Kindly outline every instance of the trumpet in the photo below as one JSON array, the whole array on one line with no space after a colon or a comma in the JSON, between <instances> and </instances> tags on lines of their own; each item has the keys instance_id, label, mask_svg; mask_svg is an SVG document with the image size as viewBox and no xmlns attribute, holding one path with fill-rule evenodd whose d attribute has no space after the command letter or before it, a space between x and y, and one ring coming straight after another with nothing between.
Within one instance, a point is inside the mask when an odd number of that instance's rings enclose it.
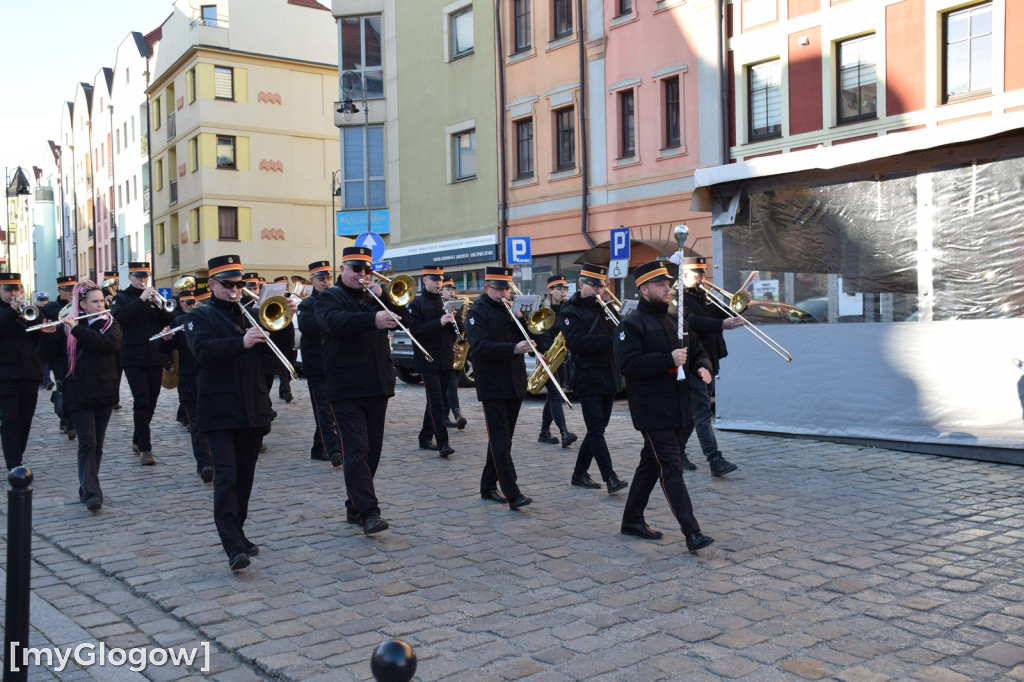
<instances>
[{"instance_id":1,"label":"trumpet","mask_svg":"<svg viewBox=\"0 0 1024 682\"><path fill-rule=\"evenodd\" d=\"M287 305L287 299L282 296L274 296L269 298L261 304L258 311L259 323L254 319L241 300L235 300L237 289L233 289L229 294L251 325L259 330L271 350L282 364L289 372L293 379L297 380L298 376L293 366L277 345L272 341L264 326L274 332L287 327L291 322L294 314ZM241 291L258 301L258 295L243 287Z\"/></svg>"},{"instance_id":2,"label":"trumpet","mask_svg":"<svg viewBox=\"0 0 1024 682\"><path fill-rule=\"evenodd\" d=\"M547 376L547 380L535 379L532 375L528 380L528 392L533 393L539 392L548 379L555 386L565 403L572 409L573 405L557 380L551 367L545 358L543 353L535 353L537 363ZM554 326L556 316L553 310L549 308L543 308L530 313L530 318L525 318L532 334L536 335L541 334ZM506 298L502 299L513 321L519 329L526 340L532 342L531 338L523 324L516 318L511 304ZM515 296L523 295L520 289L512 281L511 288ZM563 353L558 360L559 364L565 357ZM555 365L556 370L559 365Z\"/></svg>"},{"instance_id":3,"label":"trumpet","mask_svg":"<svg viewBox=\"0 0 1024 682\"><path fill-rule=\"evenodd\" d=\"M766 333L740 314L747 309L747 298L741 290L733 294L709 282L704 281L702 285L709 294L707 298L717 307L731 316L737 317L745 322L742 328L746 329L771 350L784 359L787 363L792 361L792 355ZM712 290L719 293L729 301L728 305L724 304L711 294Z\"/></svg>"},{"instance_id":4,"label":"trumpet","mask_svg":"<svg viewBox=\"0 0 1024 682\"><path fill-rule=\"evenodd\" d=\"M371 273L387 285L385 294L392 305L398 307L405 307L414 299L415 281L409 275L399 275L393 278L389 278L376 272ZM433 362L433 358L430 354L414 336L411 332L401 321L399 317L386 306L379 296L369 288L373 281L360 279L360 283L365 287L365 291L372 296L384 311L388 313L400 329L407 334L410 339L423 354L425 359L429 362Z\"/></svg>"},{"instance_id":5,"label":"trumpet","mask_svg":"<svg viewBox=\"0 0 1024 682\"><path fill-rule=\"evenodd\" d=\"M165 336L169 336L185 328L184 324L175 327L158 333L150 337L148 341L152 341L163 338Z\"/></svg>"},{"instance_id":6,"label":"trumpet","mask_svg":"<svg viewBox=\"0 0 1024 682\"><path fill-rule=\"evenodd\" d=\"M174 311L176 304L174 300L170 299L166 299L162 296L154 289L153 295L148 301L155 307L169 313Z\"/></svg>"},{"instance_id":7,"label":"trumpet","mask_svg":"<svg viewBox=\"0 0 1024 682\"><path fill-rule=\"evenodd\" d=\"M27 322L34 322L40 317L40 311L37 306L31 305L22 299L14 299L12 302L12 306L20 317Z\"/></svg>"}]
</instances>

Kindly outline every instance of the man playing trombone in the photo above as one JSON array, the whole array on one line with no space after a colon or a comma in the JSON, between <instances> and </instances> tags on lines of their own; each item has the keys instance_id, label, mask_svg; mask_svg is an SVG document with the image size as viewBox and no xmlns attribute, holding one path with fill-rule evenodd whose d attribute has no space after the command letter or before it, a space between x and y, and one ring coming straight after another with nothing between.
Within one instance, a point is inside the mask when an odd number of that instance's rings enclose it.
<instances>
[{"instance_id":1,"label":"man playing trombone","mask_svg":"<svg viewBox=\"0 0 1024 682\"><path fill-rule=\"evenodd\" d=\"M702 450L713 476L722 476L738 469L737 465L726 460L719 449L712 422L711 398L714 394L714 377L719 373L719 363L728 353L722 331L740 327L746 322L743 318L730 316L707 299L711 294L702 286L706 269L706 259L702 257L685 257L680 270L684 287L683 295L684 315L690 329L696 334L712 365L712 380L709 385L689 374L692 419L683 427L680 437L683 469L696 470L696 466L688 459L685 449L689 438L695 430Z\"/></svg>"},{"instance_id":2,"label":"man playing trombone","mask_svg":"<svg viewBox=\"0 0 1024 682\"><path fill-rule=\"evenodd\" d=\"M141 465L154 465L150 427L161 387L161 380L166 357L155 344L149 339L173 321L172 307L150 284L151 270L149 262L130 262L128 267L130 284L115 295L111 303L111 312L123 331L120 351L120 365L132 391L134 428L132 445Z\"/></svg>"},{"instance_id":3,"label":"man playing trombone","mask_svg":"<svg viewBox=\"0 0 1024 682\"><path fill-rule=\"evenodd\" d=\"M455 313L446 312L440 290L443 277L443 266L424 266L422 277L422 290L409 306L413 321L411 332L425 345L432 359L428 361L422 351L414 345L415 362L422 378L427 399L422 424L418 438L420 449L437 450L444 459L455 452L450 445L448 430L443 422L444 410L444 394L453 370L454 348L457 338L454 321Z\"/></svg>"},{"instance_id":4,"label":"man playing trombone","mask_svg":"<svg viewBox=\"0 0 1024 682\"><path fill-rule=\"evenodd\" d=\"M474 363L477 396L483 406L488 438L487 457L481 480L480 489L481 498L507 504L514 510L530 504L532 499L522 494L517 484L517 477L511 454L512 440L522 401L528 392L524 355L534 350L535 344L511 317L512 313L507 301L513 276L510 268L486 266L484 292L475 300L468 314L466 330ZM499 482L504 495L496 489Z\"/></svg>"},{"instance_id":5,"label":"man playing trombone","mask_svg":"<svg viewBox=\"0 0 1024 682\"><path fill-rule=\"evenodd\" d=\"M395 373L387 331L398 327L398 318L404 315L408 321L408 311L392 302L384 310L379 303L366 297L367 289L380 301L381 287L373 281L371 249L352 246L343 249L339 283L319 295L314 312L321 329L323 361L331 409L341 434L344 476L348 495L345 503L348 522L362 527L366 536L388 529L389 523L382 518L373 480L380 460L388 401L394 395Z\"/></svg>"},{"instance_id":6,"label":"man playing trombone","mask_svg":"<svg viewBox=\"0 0 1024 682\"><path fill-rule=\"evenodd\" d=\"M618 319L601 299L606 283L606 267L583 263L579 279L579 289L561 309L558 327L563 334L575 365L574 396L581 406L587 432L581 444L571 480L572 485L585 488L601 488L590 476L588 470L592 461L596 460L609 495L627 487L628 483L619 479L614 470L604 434L610 419L620 376L615 364L613 350L613 338Z\"/></svg>"}]
</instances>

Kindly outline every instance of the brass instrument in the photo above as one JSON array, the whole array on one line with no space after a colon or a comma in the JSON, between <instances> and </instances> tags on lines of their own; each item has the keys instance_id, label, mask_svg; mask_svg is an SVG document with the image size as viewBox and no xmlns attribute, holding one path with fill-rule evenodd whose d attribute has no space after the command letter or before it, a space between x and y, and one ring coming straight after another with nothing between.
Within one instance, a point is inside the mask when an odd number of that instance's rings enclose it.
<instances>
[{"instance_id":1,"label":"brass instrument","mask_svg":"<svg viewBox=\"0 0 1024 682\"><path fill-rule=\"evenodd\" d=\"M178 387L179 383L179 350L173 349L169 356L168 363L163 366L161 378L161 386L166 389L174 389Z\"/></svg>"},{"instance_id":2,"label":"brass instrument","mask_svg":"<svg viewBox=\"0 0 1024 682\"><path fill-rule=\"evenodd\" d=\"M169 313L174 311L176 304L173 299L166 299L162 296L154 288L154 294L148 301L155 307Z\"/></svg>"},{"instance_id":3,"label":"brass instrument","mask_svg":"<svg viewBox=\"0 0 1024 682\"><path fill-rule=\"evenodd\" d=\"M305 294L305 287L308 286L312 287L312 282L308 279L300 275L292 275L290 279L293 285L292 290L288 295L301 299L305 298L308 294Z\"/></svg>"},{"instance_id":4,"label":"brass instrument","mask_svg":"<svg viewBox=\"0 0 1024 682\"><path fill-rule=\"evenodd\" d=\"M297 380L298 376L293 366L281 350L271 339L264 326L273 331L285 328L291 323L294 314L287 305L287 299L282 296L274 296L269 298L261 304L258 313L260 321L259 323L254 319L241 300L235 300L236 292L240 289L231 289L230 295L251 325L259 330L271 350L282 364L289 372L293 379ZM242 286L241 291L257 300L259 296Z\"/></svg>"},{"instance_id":5,"label":"brass instrument","mask_svg":"<svg viewBox=\"0 0 1024 682\"><path fill-rule=\"evenodd\" d=\"M559 332L551 346L544 355L545 360L548 364L552 372L556 372L567 356L568 351L563 334ZM538 363L528 378L527 389L530 394L538 394L548 380L548 377L542 366Z\"/></svg>"},{"instance_id":6,"label":"brass instrument","mask_svg":"<svg viewBox=\"0 0 1024 682\"><path fill-rule=\"evenodd\" d=\"M371 273L387 285L385 293L392 305L396 307L406 307L411 302L415 295L415 281L409 275L399 275L393 278L389 278L376 272ZM433 362L433 358L414 336L395 313L387 307L381 299L370 288L371 280L359 279L360 283L365 287L365 291L372 296L384 311L388 313L402 331L406 333L412 342L419 348L427 362Z\"/></svg>"},{"instance_id":7,"label":"brass instrument","mask_svg":"<svg viewBox=\"0 0 1024 682\"><path fill-rule=\"evenodd\" d=\"M610 305L604 301L600 295L596 296L597 301L602 308L607 319L613 323L616 327L620 324L620 320L612 310Z\"/></svg>"},{"instance_id":8,"label":"brass instrument","mask_svg":"<svg viewBox=\"0 0 1024 682\"><path fill-rule=\"evenodd\" d=\"M20 317L27 322L34 322L40 317L40 309L36 306L27 304L27 302L22 299L14 299L12 302L12 306Z\"/></svg>"},{"instance_id":9,"label":"brass instrument","mask_svg":"<svg viewBox=\"0 0 1024 682\"><path fill-rule=\"evenodd\" d=\"M38 330L48 327L63 324L64 320L67 319L71 309L70 303L59 312L57 320L39 324L26 328L26 332ZM102 315L108 315L110 311L104 310L98 312L90 313L71 318L76 321Z\"/></svg>"},{"instance_id":10,"label":"brass instrument","mask_svg":"<svg viewBox=\"0 0 1024 682\"><path fill-rule=\"evenodd\" d=\"M539 335L552 328L555 324L556 314L551 308L543 308L531 312L527 319L524 312L524 319L532 334ZM529 381L532 376L528 379L528 391L532 393L540 390L548 379L555 386L566 404L572 409L573 405L557 380L543 353L538 353L536 357L538 365L546 375L546 379L542 382L539 378L535 383L535 389L530 391ZM523 335L524 339L532 343L532 340L523 325L516 317L511 304L506 298L502 299L512 319ZM522 295L521 290L511 281L511 289L515 295Z\"/></svg>"},{"instance_id":11,"label":"brass instrument","mask_svg":"<svg viewBox=\"0 0 1024 682\"><path fill-rule=\"evenodd\" d=\"M102 281L100 285L105 298L111 298L117 294L117 288L119 284L119 278L107 278Z\"/></svg>"},{"instance_id":12,"label":"brass instrument","mask_svg":"<svg viewBox=\"0 0 1024 682\"><path fill-rule=\"evenodd\" d=\"M179 291L179 292L183 289L192 289L195 287L196 281L195 277L191 276L185 276L174 282L173 287Z\"/></svg>"},{"instance_id":13,"label":"brass instrument","mask_svg":"<svg viewBox=\"0 0 1024 682\"><path fill-rule=\"evenodd\" d=\"M453 313L452 325L457 336L457 340L455 344L455 354L453 364L453 370L460 371L464 368L470 348L469 343L459 326L457 319L460 316ZM467 305L465 301L462 301L462 305L460 309L460 314L464 315Z\"/></svg>"},{"instance_id":14,"label":"brass instrument","mask_svg":"<svg viewBox=\"0 0 1024 682\"><path fill-rule=\"evenodd\" d=\"M741 291L733 294L709 282L703 282L702 286L722 294L730 302L728 306L709 293L707 298L717 307L731 316L737 317L745 322L742 328L746 329L771 350L784 359L787 363L792 361L792 355L766 333L751 322L742 316L741 312L747 308L747 300ZM742 305L739 311L735 309L741 301Z\"/></svg>"}]
</instances>

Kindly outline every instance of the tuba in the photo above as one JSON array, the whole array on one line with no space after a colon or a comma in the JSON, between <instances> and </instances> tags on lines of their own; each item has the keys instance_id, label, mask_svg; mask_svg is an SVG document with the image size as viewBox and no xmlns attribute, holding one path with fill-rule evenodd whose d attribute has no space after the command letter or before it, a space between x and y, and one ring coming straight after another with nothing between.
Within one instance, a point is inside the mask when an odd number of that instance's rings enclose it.
<instances>
[{"instance_id":1,"label":"tuba","mask_svg":"<svg viewBox=\"0 0 1024 682\"><path fill-rule=\"evenodd\" d=\"M563 334L559 332L551 346L544 355L544 359L548 363L551 373L555 373L566 358L568 351ZM545 385L548 380L548 374L539 362L528 378L527 389L530 394L537 394Z\"/></svg>"}]
</instances>

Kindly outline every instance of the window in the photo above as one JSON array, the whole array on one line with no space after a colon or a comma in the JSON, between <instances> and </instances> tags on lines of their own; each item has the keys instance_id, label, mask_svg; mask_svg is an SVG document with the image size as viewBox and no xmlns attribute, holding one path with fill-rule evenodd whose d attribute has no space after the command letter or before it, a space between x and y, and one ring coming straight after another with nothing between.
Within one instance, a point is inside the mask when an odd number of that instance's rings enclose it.
<instances>
[{"instance_id":1,"label":"window","mask_svg":"<svg viewBox=\"0 0 1024 682\"><path fill-rule=\"evenodd\" d=\"M173 234L170 246L170 270L177 270L180 266L180 248L177 240Z\"/></svg>"},{"instance_id":2,"label":"window","mask_svg":"<svg viewBox=\"0 0 1024 682\"><path fill-rule=\"evenodd\" d=\"M216 99L229 100L234 100L233 79L233 68L216 66L214 68L214 90Z\"/></svg>"},{"instance_id":3,"label":"window","mask_svg":"<svg viewBox=\"0 0 1024 682\"><path fill-rule=\"evenodd\" d=\"M449 17L449 31L451 42L450 49L451 58L453 59L473 53L473 10L471 6Z\"/></svg>"},{"instance_id":4,"label":"window","mask_svg":"<svg viewBox=\"0 0 1024 682\"><path fill-rule=\"evenodd\" d=\"M161 124L161 102L160 98L155 98L153 104L153 129L156 130L160 128Z\"/></svg>"},{"instance_id":5,"label":"window","mask_svg":"<svg viewBox=\"0 0 1024 682\"><path fill-rule=\"evenodd\" d=\"M672 148L681 146L680 84L678 75L664 80L665 125L664 136L664 148Z\"/></svg>"},{"instance_id":6,"label":"window","mask_svg":"<svg viewBox=\"0 0 1024 682\"><path fill-rule=\"evenodd\" d=\"M571 0L554 0L553 12L554 20L554 38L557 39L570 35L573 30Z\"/></svg>"},{"instance_id":7,"label":"window","mask_svg":"<svg viewBox=\"0 0 1024 682\"><path fill-rule=\"evenodd\" d=\"M188 161L189 169L192 173L198 170L198 136L191 138L188 142Z\"/></svg>"},{"instance_id":8,"label":"window","mask_svg":"<svg viewBox=\"0 0 1024 682\"><path fill-rule=\"evenodd\" d=\"M125 205L130 204L131 200L131 193L129 181L126 180L124 189Z\"/></svg>"},{"instance_id":9,"label":"window","mask_svg":"<svg viewBox=\"0 0 1024 682\"><path fill-rule=\"evenodd\" d=\"M238 240L238 212L236 207L218 207L218 239L223 240Z\"/></svg>"},{"instance_id":10,"label":"window","mask_svg":"<svg viewBox=\"0 0 1024 682\"><path fill-rule=\"evenodd\" d=\"M369 166L369 186L370 204L372 208L386 208L386 198L384 140L383 126L370 126L368 130L362 126L343 127L343 157L344 161L343 176L343 200L345 209L366 209L365 195L367 188L365 177L367 162ZM369 148L369 157L363 152Z\"/></svg>"},{"instance_id":11,"label":"window","mask_svg":"<svg viewBox=\"0 0 1024 682\"><path fill-rule=\"evenodd\" d=\"M517 179L534 177L534 164L533 141L534 137L533 126L533 119L529 118L521 121L516 122L516 138L517 142L516 153Z\"/></svg>"},{"instance_id":12,"label":"window","mask_svg":"<svg viewBox=\"0 0 1024 682\"><path fill-rule=\"evenodd\" d=\"M158 191L163 189L163 160L161 159L156 161L154 168L154 179L155 189Z\"/></svg>"},{"instance_id":13,"label":"window","mask_svg":"<svg viewBox=\"0 0 1024 682\"><path fill-rule=\"evenodd\" d=\"M200 240L201 229L200 231L200 219L201 211L197 208L190 211L190 231L193 243L198 243Z\"/></svg>"},{"instance_id":14,"label":"window","mask_svg":"<svg viewBox=\"0 0 1024 682\"><path fill-rule=\"evenodd\" d=\"M157 254L163 254L166 248L165 243L165 234L166 230L165 223L161 222L156 225L156 238Z\"/></svg>"},{"instance_id":15,"label":"window","mask_svg":"<svg viewBox=\"0 0 1024 682\"><path fill-rule=\"evenodd\" d=\"M948 13L943 18L943 41L944 45L943 66L943 83L944 103L968 96L989 93L992 87L992 3L988 2Z\"/></svg>"},{"instance_id":16,"label":"window","mask_svg":"<svg viewBox=\"0 0 1024 682\"><path fill-rule=\"evenodd\" d=\"M340 71L352 71L360 76L366 88L367 98L380 98L384 96L383 83L381 17L375 16L345 17L340 20L342 63Z\"/></svg>"},{"instance_id":17,"label":"window","mask_svg":"<svg viewBox=\"0 0 1024 682\"><path fill-rule=\"evenodd\" d=\"M781 136L781 73L780 60L776 59L747 67L748 93L749 137L751 141Z\"/></svg>"},{"instance_id":18,"label":"window","mask_svg":"<svg viewBox=\"0 0 1024 682\"><path fill-rule=\"evenodd\" d=\"M196 72L194 67L186 72L186 77L185 81L186 87L186 101L190 104L195 102L196 98Z\"/></svg>"},{"instance_id":19,"label":"window","mask_svg":"<svg viewBox=\"0 0 1024 682\"><path fill-rule=\"evenodd\" d=\"M218 25L217 20L217 9L216 5L204 5L200 7L201 13L201 21L203 25L215 27Z\"/></svg>"},{"instance_id":20,"label":"window","mask_svg":"<svg viewBox=\"0 0 1024 682\"><path fill-rule=\"evenodd\" d=\"M619 93L620 135L620 158L626 158L635 156L635 127L634 94L633 90L630 90Z\"/></svg>"},{"instance_id":21,"label":"window","mask_svg":"<svg viewBox=\"0 0 1024 682\"><path fill-rule=\"evenodd\" d=\"M528 50L532 46L531 27L531 15L530 0L515 0L514 5L514 40L515 52L520 52Z\"/></svg>"},{"instance_id":22,"label":"window","mask_svg":"<svg viewBox=\"0 0 1024 682\"><path fill-rule=\"evenodd\" d=\"M452 136L453 140L454 178L457 181L476 178L475 130L468 130Z\"/></svg>"},{"instance_id":23,"label":"window","mask_svg":"<svg viewBox=\"0 0 1024 682\"><path fill-rule=\"evenodd\" d=\"M117 204L119 210L123 207L122 194L122 188L118 184L117 191Z\"/></svg>"},{"instance_id":24,"label":"window","mask_svg":"<svg viewBox=\"0 0 1024 682\"><path fill-rule=\"evenodd\" d=\"M632 0L617 0L617 16L621 16L629 14L632 12Z\"/></svg>"},{"instance_id":25,"label":"window","mask_svg":"<svg viewBox=\"0 0 1024 682\"><path fill-rule=\"evenodd\" d=\"M120 154L121 149L120 134L120 129L116 129L115 134L116 154Z\"/></svg>"},{"instance_id":26,"label":"window","mask_svg":"<svg viewBox=\"0 0 1024 682\"><path fill-rule=\"evenodd\" d=\"M875 117L877 109L875 66L875 35L868 35L839 43L837 47L838 119L840 123Z\"/></svg>"},{"instance_id":27,"label":"window","mask_svg":"<svg viewBox=\"0 0 1024 682\"><path fill-rule=\"evenodd\" d=\"M566 170L575 168L575 138L574 107L566 107L555 112L556 124L556 142L557 146L556 171Z\"/></svg>"},{"instance_id":28,"label":"window","mask_svg":"<svg viewBox=\"0 0 1024 682\"><path fill-rule=\"evenodd\" d=\"M232 169L236 168L235 145L235 137L222 136L218 136L216 150L217 168L228 168Z\"/></svg>"}]
</instances>

